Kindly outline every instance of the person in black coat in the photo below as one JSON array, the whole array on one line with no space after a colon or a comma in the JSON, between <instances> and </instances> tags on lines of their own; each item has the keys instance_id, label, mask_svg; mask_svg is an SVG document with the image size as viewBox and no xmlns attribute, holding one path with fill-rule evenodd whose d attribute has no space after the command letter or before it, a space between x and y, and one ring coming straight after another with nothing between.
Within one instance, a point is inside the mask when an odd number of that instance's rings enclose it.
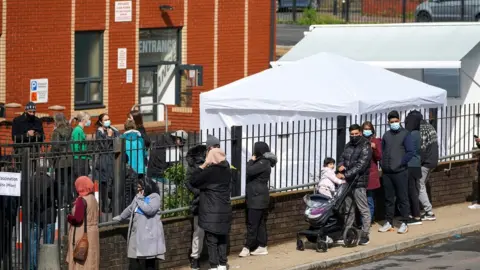
<instances>
[{"instance_id":1,"label":"person in black coat","mask_svg":"<svg viewBox=\"0 0 480 270\"><path fill-rule=\"evenodd\" d=\"M244 257L251 255L267 255L267 232L266 225L269 203L269 184L271 172L271 168L276 164L277 160L276 156L270 152L269 146L264 142L257 142L254 146L254 154L247 164L246 169L246 192L247 214L247 237L245 245L239 256Z\"/></svg>"},{"instance_id":2,"label":"person in black coat","mask_svg":"<svg viewBox=\"0 0 480 270\"><path fill-rule=\"evenodd\" d=\"M232 219L232 211L230 198L231 190L231 183L232 175L229 163L225 160L225 154L220 148L213 148L208 154L205 163L194 172L191 184L195 188L200 189L200 199L198 224L205 232L207 242L209 257L209 262L212 269L227 270L227 239L230 232Z\"/></svg>"}]
</instances>

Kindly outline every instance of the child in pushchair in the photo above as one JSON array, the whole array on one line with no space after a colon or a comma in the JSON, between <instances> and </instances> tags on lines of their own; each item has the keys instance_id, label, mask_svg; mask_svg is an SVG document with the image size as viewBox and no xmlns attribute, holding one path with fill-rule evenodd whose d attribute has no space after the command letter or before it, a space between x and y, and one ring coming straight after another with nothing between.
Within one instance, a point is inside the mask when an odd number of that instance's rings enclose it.
<instances>
[{"instance_id":1,"label":"child in pushchair","mask_svg":"<svg viewBox=\"0 0 480 270\"><path fill-rule=\"evenodd\" d=\"M329 189L327 194L324 185L320 184L323 180L321 180L317 188L313 194L305 195L304 200L306 206L305 215L305 219L310 225L308 229L297 233L297 250L304 251L304 244L300 236L305 236L308 241L316 244L316 250L326 252L328 249L328 245L343 240L345 246L350 247L356 246L360 237L359 231L355 227L345 228L344 224L345 214L351 211L342 211L343 203L348 192L350 192L351 186L355 184L356 178L352 183L348 184L344 181L336 178L341 181L338 189ZM324 166L336 161L326 158Z\"/></svg>"}]
</instances>

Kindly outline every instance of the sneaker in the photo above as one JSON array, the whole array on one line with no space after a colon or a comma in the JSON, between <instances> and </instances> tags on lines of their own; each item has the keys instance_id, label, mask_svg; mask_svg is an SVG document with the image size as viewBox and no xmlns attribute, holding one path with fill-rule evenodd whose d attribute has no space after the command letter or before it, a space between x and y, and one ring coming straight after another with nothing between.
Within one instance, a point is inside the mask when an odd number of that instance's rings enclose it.
<instances>
[{"instance_id":1,"label":"sneaker","mask_svg":"<svg viewBox=\"0 0 480 270\"><path fill-rule=\"evenodd\" d=\"M328 236L326 236L326 243L328 244L332 244L334 242L333 239Z\"/></svg>"},{"instance_id":2,"label":"sneaker","mask_svg":"<svg viewBox=\"0 0 480 270\"><path fill-rule=\"evenodd\" d=\"M225 265L219 265L217 269L218 270L227 270L227 266Z\"/></svg>"},{"instance_id":3,"label":"sneaker","mask_svg":"<svg viewBox=\"0 0 480 270\"><path fill-rule=\"evenodd\" d=\"M422 219L410 218L407 222L408 225L422 225Z\"/></svg>"},{"instance_id":4,"label":"sneaker","mask_svg":"<svg viewBox=\"0 0 480 270\"><path fill-rule=\"evenodd\" d=\"M425 213L422 217L421 219L424 221L435 221L436 219L436 217L434 213L432 212L427 212L429 213ZM479 204L479 208L480 210L480 206Z\"/></svg>"},{"instance_id":5,"label":"sneaker","mask_svg":"<svg viewBox=\"0 0 480 270\"><path fill-rule=\"evenodd\" d=\"M209 270L218 270L218 268L209 268Z\"/></svg>"},{"instance_id":6,"label":"sneaker","mask_svg":"<svg viewBox=\"0 0 480 270\"><path fill-rule=\"evenodd\" d=\"M198 259L192 258L191 263L191 269L194 270L200 270L200 264Z\"/></svg>"},{"instance_id":7,"label":"sneaker","mask_svg":"<svg viewBox=\"0 0 480 270\"><path fill-rule=\"evenodd\" d=\"M402 234L406 234L408 231L408 227L407 223L402 223L400 227L397 232L397 233Z\"/></svg>"},{"instance_id":8,"label":"sneaker","mask_svg":"<svg viewBox=\"0 0 480 270\"><path fill-rule=\"evenodd\" d=\"M358 244L361 245L368 245L369 243L369 236L363 236L360 240Z\"/></svg>"},{"instance_id":9,"label":"sneaker","mask_svg":"<svg viewBox=\"0 0 480 270\"><path fill-rule=\"evenodd\" d=\"M255 251L251 252L251 255L258 256L264 255L268 255L267 247L258 247Z\"/></svg>"},{"instance_id":10,"label":"sneaker","mask_svg":"<svg viewBox=\"0 0 480 270\"><path fill-rule=\"evenodd\" d=\"M250 256L250 250L248 248L244 247L241 252L240 251L239 257L245 257Z\"/></svg>"},{"instance_id":11,"label":"sneaker","mask_svg":"<svg viewBox=\"0 0 480 270\"><path fill-rule=\"evenodd\" d=\"M389 232L387 231L392 231L393 229L392 224L391 226L390 222L385 222L383 226L379 228L379 230L378 231L382 233Z\"/></svg>"}]
</instances>

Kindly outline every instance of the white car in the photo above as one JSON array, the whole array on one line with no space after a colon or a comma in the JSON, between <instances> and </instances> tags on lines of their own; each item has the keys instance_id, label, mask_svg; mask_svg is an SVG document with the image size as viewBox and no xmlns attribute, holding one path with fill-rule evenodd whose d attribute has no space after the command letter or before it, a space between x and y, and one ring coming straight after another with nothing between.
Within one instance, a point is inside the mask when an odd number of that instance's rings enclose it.
<instances>
[{"instance_id":1,"label":"white car","mask_svg":"<svg viewBox=\"0 0 480 270\"><path fill-rule=\"evenodd\" d=\"M437 22L470 21L480 21L480 0L428 0L418 5L415 12L415 16L416 22ZM464 12L461 11L463 7Z\"/></svg>"}]
</instances>

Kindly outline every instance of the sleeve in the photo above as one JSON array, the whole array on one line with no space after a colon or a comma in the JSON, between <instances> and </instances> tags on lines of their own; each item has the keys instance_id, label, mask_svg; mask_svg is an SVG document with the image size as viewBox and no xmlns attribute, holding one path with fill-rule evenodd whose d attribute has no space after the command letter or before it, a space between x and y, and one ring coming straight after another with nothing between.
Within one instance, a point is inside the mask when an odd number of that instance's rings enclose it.
<instances>
[{"instance_id":1,"label":"sleeve","mask_svg":"<svg viewBox=\"0 0 480 270\"><path fill-rule=\"evenodd\" d=\"M138 197L134 197L136 202L138 207L142 210L145 215L149 216L153 216L157 214L160 208L160 198L157 194L156 196L152 196L150 197L150 201L146 204L145 201Z\"/></svg>"},{"instance_id":2,"label":"sleeve","mask_svg":"<svg viewBox=\"0 0 480 270\"><path fill-rule=\"evenodd\" d=\"M270 164L267 164L268 161L261 159L262 160L255 161L251 160L247 163L246 168L246 176L249 177L253 177L258 175L266 171L270 168Z\"/></svg>"},{"instance_id":3,"label":"sleeve","mask_svg":"<svg viewBox=\"0 0 480 270\"><path fill-rule=\"evenodd\" d=\"M382 140L378 139L376 141L375 139L376 148L371 150L374 152L372 153L373 155L372 157L375 162L379 162L381 160L382 156L382 149L383 147Z\"/></svg>"},{"instance_id":4,"label":"sleeve","mask_svg":"<svg viewBox=\"0 0 480 270\"><path fill-rule=\"evenodd\" d=\"M45 135L44 132L43 125L41 120L37 118L36 121L36 130L35 130L37 134L36 133L35 141L38 142L43 142L44 140Z\"/></svg>"},{"instance_id":5,"label":"sleeve","mask_svg":"<svg viewBox=\"0 0 480 270\"><path fill-rule=\"evenodd\" d=\"M343 166L344 164L344 151L340 156L338 161L337 162L337 168ZM346 147L345 145L345 147L344 150Z\"/></svg>"},{"instance_id":6,"label":"sleeve","mask_svg":"<svg viewBox=\"0 0 480 270\"><path fill-rule=\"evenodd\" d=\"M192 176L191 185L195 188L201 189L208 183L208 179L210 178L211 169L212 168L208 167L204 169L199 168L193 171Z\"/></svg>"},{"instance_id":7,"label":"sleeve","mask_svg":"<svg viewBox=\"0 0 480 270\"><path fill-rule=\"evenodd\" d=\"M338 184L342 184L343 182L343 180L336 177L334 172L332 171L327 173L327 178L333 182L333 183Z\"/></svg>"},{"instance_id":8,"label":"sleeve","mask_svg":"<svg viewBox=\"0 0 480 270\"><path fill-rule=\"evenodd\" d=\"M70 224L74 225L78 225L82 224L85 213L85 206L81 197L79 197L75 202L75 212L72 216L71 214L67 216L67 219Z\"/></svg>"},{"instance_id":9,"label":"sleeve","mask_svg":"<svg viewBox=\"0 0 480 270\"><path fill-rule=\"evenodd\" d=\"M199 195L200 191L200 190L192 186L191 182L193 179L193 174L194 172L197 168L189 166L187 168L186 174L186 178L185 185L188 190L195 195Z\"/></svg>"},{"instance_id":10,"label":"sleeve","mask_svg":"<svg viewBox=\"0 0 480 270\"><path fill-rule=\"evenodd\" d=\"M402 165L407 165L410 160L411 160L415 153L415 148L413 140L411 133L410 133L406 136L405 137L403 143L405 150L405 154L402 159Z\"/></svg>"},{"instance_id":11,"label":"sleeve","mask_svg":"<svg viewBox=\"0 0 480 270\"><path fill-rule=\"evenodd\" d=\"M146 131L143 127L142 132L142 137L144 138L144 142L145 148L149 148L151 144L151 140L147 133L146 132Z\"/></svg>"},{"instance_id":12,"label":"sleeve","mask_svg":"<svg viewBox=\"0 0 480 270\"><path fill-rule=\"evenodd\" d=\"M23 131L23 127L22 126L18 121L17 119L14 119L12 125L12 140L16 143L21 143L23 142L23 138L27 135L26 132Z\"/></svg>"},{"instance_id":13,"label":"sleeve","mask_svg":"<svg viewBox=\"0 0 480 270\"><path fill-rule=\"evenodd\" d=\"M358 175L361 172L365 170L370 166L370 162L372 157L372 150L370 144L365 144L362 148L358 162L355 163L354 166L345 172L345 178L347 179L351 179Z\"/></svg>"},{"instance_id":14,"label":"sleeve","mask_svg":"<svg viewBox=\"0 0 480 270\"><path fill-rule=\"evenodd\" d=\"M136 203L135 198L130 205L123 210L119 217L120 217L120 221L123 220L129 219L134 209L135 201Z\"/></svg>"}]
</instances>

